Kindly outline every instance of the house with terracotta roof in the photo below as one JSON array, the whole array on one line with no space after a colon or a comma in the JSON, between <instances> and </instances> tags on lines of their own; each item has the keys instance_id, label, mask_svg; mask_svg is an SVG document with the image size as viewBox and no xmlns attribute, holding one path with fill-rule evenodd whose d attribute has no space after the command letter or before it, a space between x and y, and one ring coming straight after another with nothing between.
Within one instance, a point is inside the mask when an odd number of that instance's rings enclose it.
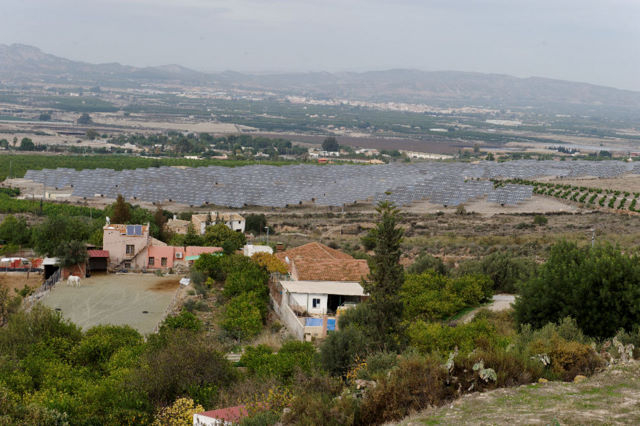
<instances>
[{"instance_id":1,"label":"house with terracotta roof","mask_svg":"<svg viewBox=\"0 0 640 426\"><path fill-rule=\"evenodd\" d=\"M271 284L270 290L271 300L275 311L294 335L301 340L326 337L327 333L336 329L337 325L336 317L344 310L362 301L367 295L359 283L369 275L369 268L366 260L356 259L349 255L319 243L315 242L277 253L276 256L288 266L288 276Z\"/></svg>"}]
</instances>

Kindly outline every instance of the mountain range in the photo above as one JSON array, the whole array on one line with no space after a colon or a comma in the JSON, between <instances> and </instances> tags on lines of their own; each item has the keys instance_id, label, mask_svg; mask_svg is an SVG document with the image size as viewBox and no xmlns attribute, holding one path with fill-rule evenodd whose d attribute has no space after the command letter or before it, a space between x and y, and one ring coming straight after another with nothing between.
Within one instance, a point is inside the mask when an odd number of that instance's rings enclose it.
<instances>
[{"instance_id":1,"label":"mountain range","mask_svg":"<svg viewBox=\"0 0 640 426\"><path fill-rule=\"evenodd\" d=\"M536 107L554 105L556 109L601 107L640 110L640 92L612 88L603 86L537 77L523 78L500 74L452 71L424 71L403 69L357 73L353 72L328 73L324 72L269 74L246 74L235 72L209 73L200 72L178 65L170 65L151 67L134 67L116 63L94 64L66 59L46 53L35 47L19 44L6 45L0 43L0 82L21 82L38 81L84 85L95 85L128 87L151 83L169 83L185 85L204 85L226 90L254 90L293 95L371 101L423 103L442 106L457 106L466 105L504 107Z\"/></svg>"}]
</instances>

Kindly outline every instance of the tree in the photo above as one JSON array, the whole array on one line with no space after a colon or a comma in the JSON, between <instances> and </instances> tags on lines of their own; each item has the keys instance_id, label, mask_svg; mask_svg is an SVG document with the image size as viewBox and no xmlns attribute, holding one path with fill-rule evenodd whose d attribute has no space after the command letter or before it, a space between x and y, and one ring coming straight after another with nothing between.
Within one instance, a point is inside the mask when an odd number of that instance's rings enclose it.
<instances>
[{"instance_id":1,"label":"tree","mask_svg":"<svg viewBox=\"0 0 640 426\"><path fill-rule=\"evenodd\" d=\"M193 400L189 398L178 398L172 405L160 409L155 416L153 426L188 426L192 424L194 414L200 413L206 410L201 405L195 404Z\"/></svg>"},{"instance_id":2,"label":"tree","mask_svg":"<svg viewBox=\"0 0 640 426\"><path fill-rule=\"evenodd\" d=\"M267 225L266 215L262 214L250 214L245 216L245 232L251 232L255 235L261 234L264 230Z\"/></svg>"},{"instance_id":3,"label":"tree","mask_svg":"<svg viewBox=\"0 0 640 426\"><path fill-rule=\"evenodd\" d=\"M44 112L40 114L38 118L41 121L50 121L51 119L52 118L50 113Z\"/></svg>"},{"instance_id":4,"label":"tree","mask_svg":"<svg viewBox=\"0 0 640 426\"><path fill-rule=\"evenodd\" d=\"M380 220L374 231L375 240L374 255L371 261L371 272L367 280L363 281L363 287L369 295L368 302L376 316L376 322L372 325L377 328L380 344L384 348L391 348L397 346L400 334L400 322L402 318L403 306L399 293L404 281L404 274L403 267L399 262L401 253L400 246L403 236L403 230L398 227L398 210L393 203L384 200L378 204L376 209L380 216Z\"/></svg>"},{"instance_id":5,"label":"tree","mask_svg":"<svg viewBox=\"0 0 640 426\"><path fill-rule=\"evenodd\" d=\"M115 204L113 206L113 216L111 219L112 223L120 224L124 224L128 223L131 218L131 214L130 207L125 201L124 197L120 194L118 194Z\"/></svg>"},{"instance_id":6,"label":"tree","mask_svg":"<svg viewBox=\"0 0 640 426\"><path fill-rule=\"evenodd\" d=\"M31 139L26 137L21 140L19 150L26 151L34 151L35 149L35 145Z\"/></svg>"},{"instance_id":7,"label":"tree","mask_svg":"<svg viewBox=\"0 0 640 426\"><path fill-rule=\"evenodd\" d=\"M620 249L607 244L600 246L579 248L577 244L563 241L552 247L550 256L537 275L522 286L520 297L516 298L515 307L516 318L520 324L530 324L537 329L551 322L558 322L567 316L573 318L584 333L592 337L605 338L613 336L620 329L631 331L640 321L640 259L635 255L623 254Z\"/></svg>"},{"instance_id":8,"label":"tree","mask_svg":"<svg viewBox=\"0 0 640 426\"><path fill-rule=\"evenodd\" d=\"M226 249L234 251L239 249L246 244L246 237L241 233L232 230L223 223L215 223L217 224L207 227L204 236L204 243L208 246L222 247L228 241Z\"/></svg>"},{"instance_id":9,"label":"tree","mask_svg":"<svg viewBox=\"0 0 640 426\"><path fill-rule=\"evenodd\" d=\"M90 237L91 230L83 220L76 218L61 215L47 218L44 222L32 230L32 246L39 255L55 256L61 244L72 240L85 241Z\"/></svg>"},{"instance_id":10,"label":"tree","mask_svg":"<svg viewBox=\"0 0 640 426\"><path fill-rule=\"evenodd\" d=\"M185 246L200 246L204 244L203 237L196 233L195 227L190 222L187 228L187 232L184 238L183 242Z\"/></svg>"},{"instance_id":11,"label":"tree","mask_svg":"<svg viewBox=\"0 0 640 426\"><path fill-rule=\"evenodd\" d=\"M84 265L88 259L88 255L86 247L83 242L75 240L63 242L57 247L55 254L58 259L58 263L63 267L71 267L77 265Z\"/></svg>"},{"instance_id":12,"label":"tree","mask_svg":"<svg viewBox=\"0 0 640 426\"><path fill-rule=\"evenodd\" d=\"M254 337L262 331L262 314L256 302L256 296L250 293L244 293L233 298L227 305L224 313L224 317L221 325L226 332L232 337L236 339L243 340Z\"/></svg>"},{"instance_id":13,"label":"tree","mask_svg":"<svg viewBox=\"0 0 640 426\"><path fill-rule=\"evenodd\" d=\"M88 113L83 113L77 120L77 124L86 125L92 124L94 122Z\"/></svg>"},{"instance_id":14,"label":"tree","mask_svg":"<svg viewBox=\"0 0 640 426\"><path fill-rule=\"evenodd\" d=\"M29 244L31 237L31 231L25 220L21 218L19 219L12 215L7 215L0 225L0 240L3 240L10 244L21 246Z\"/></svg>"},{"instance_id":15,"label":"tree","mask_svg":"<svg viewBox=\"0 0 640 426\"><path fill-rule=\"evenodd\" d=\"M86 132L86 138L90 140L94 140L99 136L98 132L93 129L88 129Z\"/></svg>"},{"instance_id":16,"label":"tree","mask_svg":"<svg viewBox=\"0 0 640 426\"><path fill-rule=\"evenodd\" d=\"M336 138L334 137L328 137L323 141L322 145L322 149L325 151L330 152L336 152L340 150L340 146Z\"/></svg>"}]
</instances>

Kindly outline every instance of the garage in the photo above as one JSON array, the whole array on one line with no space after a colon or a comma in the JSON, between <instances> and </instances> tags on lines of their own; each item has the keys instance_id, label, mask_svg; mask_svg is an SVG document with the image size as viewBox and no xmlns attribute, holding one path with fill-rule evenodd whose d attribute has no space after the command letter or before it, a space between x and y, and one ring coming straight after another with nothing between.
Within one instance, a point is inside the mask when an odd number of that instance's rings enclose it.
<instances>
[{"instance_id":1,"label":"garage","mask_svg":"<svg viewBox=\"0 0 640 426\"><path fill-rule=\"evenodd\" d=\"M88 262L88 273L90 274L96 272L106 272L108 267L109 252L106 250L88 250L87 252L89 257Z\"/></svg>"}]
</instances>

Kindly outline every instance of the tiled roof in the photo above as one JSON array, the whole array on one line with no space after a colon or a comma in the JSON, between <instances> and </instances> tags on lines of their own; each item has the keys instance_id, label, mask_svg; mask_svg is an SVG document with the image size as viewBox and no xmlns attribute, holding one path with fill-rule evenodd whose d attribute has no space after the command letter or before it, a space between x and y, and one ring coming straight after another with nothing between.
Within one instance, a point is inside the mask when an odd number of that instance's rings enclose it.
<instances>
[{"instance_id":1,"label":"tiled roof","mask_svg":"<svg viewBox=\"0 0 640 426\"><path fill-rule=\"evenodd\" d=\"M364 278L369 274L369 268L366 260L355 259L349 255L319 243L315 242L301 246L282 252L275 254L279 259L286 263L289 270L296 280L321 281L359 281Z\"/></svg>"},{"instance_id":2,"label":"tiled roof","mask_svg":"<svg viewBox=\"0 0 640 426\"><path fill-rule=\"evenodd\" d=\"M249 415L245 406L241 405L242 406L237 406L220 409L216 410L208 411L202 413L198 413L199 415L228 422L236 423Z\"/></svg>"},{"instance_id":3,"label":"tiled roof","mask_svg":"<svg viewBox=\"0 0 640 426\"><path fill-rule=\"evenodd\" d=\"M109 256L109 251L107 250L87 250L88 256L91 258L108 258Z\"/></svg>"}]
</instances>

